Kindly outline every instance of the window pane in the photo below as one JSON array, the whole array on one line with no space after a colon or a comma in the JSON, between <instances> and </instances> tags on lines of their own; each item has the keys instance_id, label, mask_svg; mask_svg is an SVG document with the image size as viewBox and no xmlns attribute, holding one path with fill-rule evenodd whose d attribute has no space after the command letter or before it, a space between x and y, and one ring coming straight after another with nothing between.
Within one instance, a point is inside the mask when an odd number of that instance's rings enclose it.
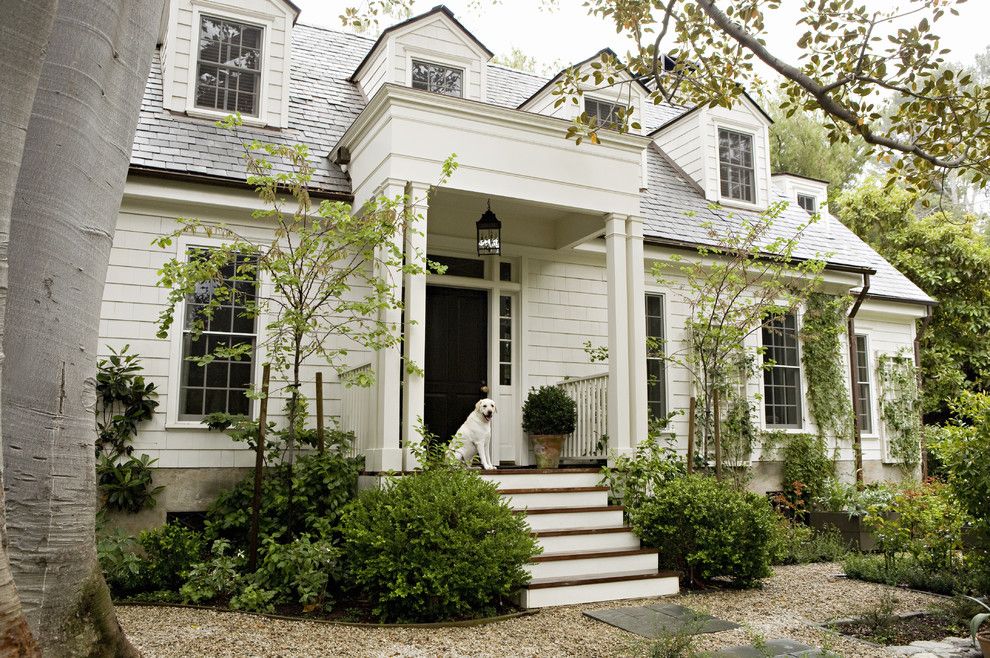
<instances>
[{"instance_id":1,"label":"window pane","mask_svg":"<svg viewBox=\"0 0 990 658\"><path fill-rule=\"evenodd\" d=\"M857 368L860 430L868 434L873 432L872 419L872 399L867 342L867 337L863 335L856 335Z\"/></svg>"},{"instance_id":2,"label":"window pane","mask_svg":"<svg viewBox=\"0 0 990 658\"><path fill-rule=\"evenodd\" d=\"M767 427L801 428L800 362L798 348L798 334L794 313L783 316L768 318L762 328L762 342L765 349L764 358L765 363L773 362L772 366L764 370L764 406Z\"/></svg>"},{"instance_id":3,"label":"window pane","mask_svg":"<svg viewBox=\"0 0 990 658\"><path fill-rule=\"evenodd\" d=\"M197 75L196 106L225 111L239 111L244 114L257 115L262 58L261 46L263 29L228 20L203 15L201 19Z\"/></svg>"},{"instance_id":4,"label":"window pane","mask_svg":"<svg viewBox=\"0 0 990 658\"><path fill-rule=\"evenodd\" d=\"M413 88L419 89L451 96L462 96L463 70L432 63L412 60L412 84Z\"/></svg>"},{"instance_id":5,"label":"window pane","mask_svg":"<svg viewBox=\"0 0 990 658\"><path fill-rule=\"evenodd\" d=\"M658 418L666 416L666 386L664 361L665 351L663 344L664 337L663 296L654 294L646 294L646 333L648 340L647 367L647 399L649 411L652 416Z\"/></svg>"},{"instance_id":6,"label":"window pane","mask_svg":"<svg viewBox=\"0 0 990 658\"><path fill-rule=\"evenodd\" d=\"M484 260L433 255L428 255L426 259L440 264L446 266L445 275L450 276L457 276L473 278L485 278L485 265Z\"/></svg>"},{"instance_id":7,"label":"window pane","mask_svg":"<svg viewBox=\"0 0 990 658\"><path fill-rule=\"evenodd\" d=\"M512 281L512 264L509 262L503 262L505 261L499 263L499 271L500 273L499 277L500 281L504 281L508 282Z\"/></svg>"},{"instance_id":8,"label":"window pane","mask_svg":"<svg viewBox=\"0 0 990 658\"><path fill-rule=\"evenodd\" d=\"M616 114L618 106L616 104L591 98L585 98L585 111L589 117L594 117L600 127L615 129L618 125L618 120Z\"/></svg>"},{"instance_id":9,"label":"window pane","mask_svg":"<svg viewBox=\"0 0 990 658\"><path fill-rule=\"evenodd\" d=\"M798 194L797 198L799 206L813 215L816 211L816 200L814 196Z\"/></svg>"},{"instance_id":10,"label":"window pane","mask_svg":"<svg viewBox=\"0 0 990 658\"><path fill-rule=\"evenodd\" d=\"M755 169L753 161L753 139L751 135L724 129L719 129L719 169L721 193L726 197L755 203Z\"/></svg>"},{"instance_id":11,"label":"window pane","mask_svg":"<svg viewBox=\"0 0 990 658\"><path fill-rule=\"evenodd\" d=\"M508 295L500 295L499 300L499 385L511 385L512 355L512 297Z\"/></svg>"}]
</instances>

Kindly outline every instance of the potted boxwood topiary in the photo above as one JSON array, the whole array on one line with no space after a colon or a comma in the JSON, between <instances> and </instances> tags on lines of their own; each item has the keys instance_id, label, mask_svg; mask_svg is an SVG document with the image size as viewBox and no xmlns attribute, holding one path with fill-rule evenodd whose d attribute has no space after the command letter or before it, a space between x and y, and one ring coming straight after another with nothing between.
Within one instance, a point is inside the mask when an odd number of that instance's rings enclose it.
<instances>
[{"instance_id":1,"label":"potted boxwood topiary","mask_svg":"<svg viewBox=\"0 0 990 658\"><path fill-rule=\"evenodd\" d=\"M555 386L545 386L531 390L524 404L522 421L523 429L528 433L533 446L537 467L543 469L558 468L561 450L565 437L574 431L576 419L576 404L563 390Z\"/></svg>"}]
</instances>

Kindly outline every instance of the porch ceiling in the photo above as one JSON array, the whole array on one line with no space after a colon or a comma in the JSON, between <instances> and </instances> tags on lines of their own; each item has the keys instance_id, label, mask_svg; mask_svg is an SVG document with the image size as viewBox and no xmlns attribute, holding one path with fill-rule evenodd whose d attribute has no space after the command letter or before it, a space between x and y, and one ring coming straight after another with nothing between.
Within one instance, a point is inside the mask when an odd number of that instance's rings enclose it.
<instances>
[{"instance_id":1,"label":"porch ceiling","mask_svg":"<svg viewBox=\"0 0 990 658\"><path fill-rule=\"evenodd\" d=\"M492 209L502 223L502 238L504 244L555 249L569 248L601 234L604 229L604 216L599 212L570 208L496 195L490 196L448 188L438 188L431 197L429 204L427 238L440 235L458 238L475 239L476 223L490 200Z\"/></svg>"}]
</instances>

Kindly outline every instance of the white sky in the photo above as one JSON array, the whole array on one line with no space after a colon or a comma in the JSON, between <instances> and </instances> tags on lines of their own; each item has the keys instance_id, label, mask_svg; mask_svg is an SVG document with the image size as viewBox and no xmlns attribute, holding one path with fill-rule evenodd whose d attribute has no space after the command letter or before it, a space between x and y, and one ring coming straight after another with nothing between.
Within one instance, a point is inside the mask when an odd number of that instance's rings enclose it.
<instances>
[{"instance_id":1,"label":"white sky","mask_svg":"<svg viewBox=\"0 0 990 658\"><path fill-rule=\"evenodd\" d=\"M514 46L547 65L558 62L562 67L585 59L603 47L609 46L621 54L629 50L629 43L616 35L613 25L598 17L589 16L581 0L558 0L558 8L551 12L541 9L541 0L502 0L496 4L491 0L445 0L446 4L462 23L491 50L498 55L507 54ZM942 46L953 49L946 59L953 62L969 63L990 44L990 0L970 0L958 7L961 16L947 15L935 25L935 32L942 37ZM796 28L795 19L801 4L800 0L784 0L782 9L767 16L769 46L782 56L794 61L798 52L795 42L803 31ZM293 0L301 8L300 23L341 29L340 15L346 7L360 6L364 0ZM889 9L906 4L906 0L865 0L868 7L880 9ZM439 4L441 0L416 0L413 13L422 13ZM388 19L384 26L396 21Z\"/></svg>"}]
</instances>

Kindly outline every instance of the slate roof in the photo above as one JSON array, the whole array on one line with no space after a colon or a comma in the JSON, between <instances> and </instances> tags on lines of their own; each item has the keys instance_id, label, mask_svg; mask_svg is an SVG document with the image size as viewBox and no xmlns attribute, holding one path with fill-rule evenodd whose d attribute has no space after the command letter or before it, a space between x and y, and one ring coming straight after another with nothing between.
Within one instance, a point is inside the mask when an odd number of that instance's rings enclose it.
<instances>
[{"instance_id":1,"label":"slate roof","mask_svg":"<svg viewBox=\"0 0 990 658\"><path fill-rule=\"evenodd\" d=\"M242 144L253 139L274 143L307 143L315 166L312 188L326 195L346 197L351 193L349 178L326 157L366 104L356 84L347 80L375 43L372 38L298 23L293 29L289 126L282 130L242 126L236 134L216 127L212 120L191 117L163 109L162 70L158 52L153 58L131 155L131 171L190 176L242 184L246 177ZM708 239L698 217L713 216L725 222L748 214L743 211L714 215L697 187L682 179L676 169L657 151L649 149L649 189L640 203L646 220L645 238L704 244ZM926 302L931 299L835 219L821 221L805 233L801 254L810 257L830 254L830 262L876 268L871 295ZM547 84L548 78L494 64L488 64L488 103L514 109ZM648 132L688 112L691 108L664 104L646 105L643 126ZM782 229L806 219L805 212L794 203L775 225ZM691 209L698 213L693 220L685 214Z\"/></svg>"}]
</instances>

